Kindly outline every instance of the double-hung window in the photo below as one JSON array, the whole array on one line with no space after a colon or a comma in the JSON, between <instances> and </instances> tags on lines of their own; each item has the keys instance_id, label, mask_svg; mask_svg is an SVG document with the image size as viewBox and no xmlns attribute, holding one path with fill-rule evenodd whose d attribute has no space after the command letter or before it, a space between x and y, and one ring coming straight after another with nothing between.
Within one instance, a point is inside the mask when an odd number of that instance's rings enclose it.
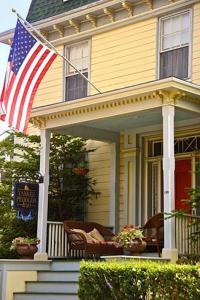
<instances>
[{"instance_id":1,"label":"double-hung window","mask_svg":"<svg viewBox=\"0 0 200 300\"><path fill-rule=\"evenodd\" d=\"M191 31L190 13L191 12L188 11L175 15L163 18L160 21L160 58L159 56L160 64L160 79L161 79L173 76L181 79L185 79L189 77L189 62Z\"/></svg>"},{"instance_id":2,"label":"double-hung window","mask_svg":"<svg viewBox=\"0 0 200 300\"><path fill-rule=\"evenodd\" d=\"M88 94L88 82L71 66L67 63L66 62L65 75L65 100L68 101L80 98L86 97ZM66 53L67 57L76 67L79 71L81 71L88 79L89 63L89 45L88 41L86 41L81 43L66 47Z\"/></svg>"}]
</instances>

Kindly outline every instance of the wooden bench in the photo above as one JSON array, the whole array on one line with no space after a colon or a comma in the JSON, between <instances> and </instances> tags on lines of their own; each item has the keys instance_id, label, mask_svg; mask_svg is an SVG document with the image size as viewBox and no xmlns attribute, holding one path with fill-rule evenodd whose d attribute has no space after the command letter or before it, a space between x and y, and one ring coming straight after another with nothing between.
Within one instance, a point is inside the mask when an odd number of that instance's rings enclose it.
<instances>
[{"instance_id":1,"label":"wooden bench","mask_svg":"<svg viewBox=\"0 0 200 300\"><path fill-rule=\"evenodd\" d=\"M64 221L64 229L67 234L68 244L68 257L79 258L85 257L86 258L91 256L112 255L121 255L123 252L121 247L117 245L118 244L112 241L113 237L115 236L111 230L100 224L92 222L72 221ZM84 234L78 233L73 230L75 229L79 229L83 230L87 233L91 232L95 227L103 237L106 242L92 243L88 243Z\"/></svg>"}]
</instances>

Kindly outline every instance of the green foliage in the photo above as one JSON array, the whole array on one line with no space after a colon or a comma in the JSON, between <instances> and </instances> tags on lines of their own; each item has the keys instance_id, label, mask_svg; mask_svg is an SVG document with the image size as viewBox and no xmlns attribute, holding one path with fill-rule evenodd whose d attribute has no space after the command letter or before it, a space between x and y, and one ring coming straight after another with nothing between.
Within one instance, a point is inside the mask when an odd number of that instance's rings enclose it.
<instances>
[{"instance_id":1,"label":"green foliage","mask_svg":"<svg viewBox=\"0 0 200 300\"><path fill-rule=\"evenodd\" d=\"M97 194L94 189L95 181L87 175L78 175L73 172L73 168L81 165L86 167L87 163L87 155L89 151L86 148L86 141L79 138L74 138L70 136L54 134L51 139L50 148L50 175L49 198L49 206L48 219L54 221L61 221L65 219L73 219L84 220L89 199ZM38 182L39 175L40 147L40 137L35 135L27 136L17 133L10 133L4 140L0 141L0 168L3 172L4 178L0 185L0 257L8 257L15 255L10 252L10 246L13 239L17 237L36 237L36 231L37 223L36 217L32 222L16 220L15 211L11 205L13 198L12 189L14 181L18 181Z\"/></svg>"},{"instance_id":2,"label":"green foliage","mask_svg":"<svg viewBox=\"0 0 200 300\"><path fill-rule=\"evenodd\" d=\"M134 240L139 240L141 241L143 237L143 233L141 229L135 228L131 226L128 225L124 227L121 232L120 231L116 237L115 238L115 242L116 240L119 244L119 245L123 246L127 248L130 247Z\"/></svg>"},{"instance_id":3,"label":"green foliage","mask_svg":"<svg viewBox=\"0 0 200 300\"><path fill-rule=\"evenodd\" d=\"M165 300L180 300L184 299L191 300L195 300L200 299L200 276L198 266L178 265L165 263L145 262L132 260L128 262L123 261L101 262L81 262L81 275L79 279L79 300L100 300L104 299L109 300L137 300L141 299L146 300L156 299Z\"/></svg>"},{"instance_id":4,"label":"green foliage","mask_svg":"<svg viewBox=\"0 0 200 300\"><path fill-rule=\"evenodd\" d=\"M177 264L185 264L196 265L196 264L200 265L200 255L190 254L186 255L179 255L179 260L178 258Z\"/></svg>"},{"instance_id":5,"label":"green foliage","mask_svg":"<svg viewBox=\"0 0 200 300\"><path fill-rule=\"evenodd\" d=\"M87 175L78 175L73 172L73 169L77 167L83 166L87 167L87 156L89 151L86 148L86 141L80 138L73 138L70 136L54 135L51 142L50 155L50 175L49 198L49 220L63 221L67 219L76 220L85 220L88 202L91 197L98 196L94 189L95 181Z\"/></svg>"}]
</instances>

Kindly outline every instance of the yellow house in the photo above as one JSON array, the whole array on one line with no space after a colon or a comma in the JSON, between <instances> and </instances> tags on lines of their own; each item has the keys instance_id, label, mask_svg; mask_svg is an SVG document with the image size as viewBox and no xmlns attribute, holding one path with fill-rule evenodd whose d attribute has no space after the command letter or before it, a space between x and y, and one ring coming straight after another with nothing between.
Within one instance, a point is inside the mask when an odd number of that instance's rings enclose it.
<instances>
[{"instance_id":1,"label":"yellow house","mask_svg":"<svg viewBox=\"0 0 200 300\"><path fill-rule=\"evenodd\" d=\"M38 237L42 240L40 253L46 252L48 185L48 169L49 137L53 132L88 138L88 147L96 147L96 151L89 156L91 174L97 181L97 190L101 192L99 201L93 200L92 206L88 208L88 220L114 227L115 231L129 223L142 225L152 216L161 211L170 212L176 208L184 208L181 201L187 194L185 188L194 187L199 184L200 179L195 172L196 164L200 158L200 30L200 0L101 0L97 1L89 0L80 1L76 0L51 0L47 6L46 1L32 0L27 19L30 22L98 88L99 92L86 81L60 57L56 59L41 84L37 92L31 116L31 121L30 132L39 128L42 142L40 171L44 176L44 182L41 186L40 195ZM164 243L163 256L172 259L177 256L177 247L180 253L188 252L189 246L182 247L180 241L183 237L185 227L181 230L172 218L164 221ZM12 31L0 34L0 40L7 44L12 38ZM60 256L56 251L51 256ZM193 210L193 214L199 213Z\"/></svg>"}]
</instances>

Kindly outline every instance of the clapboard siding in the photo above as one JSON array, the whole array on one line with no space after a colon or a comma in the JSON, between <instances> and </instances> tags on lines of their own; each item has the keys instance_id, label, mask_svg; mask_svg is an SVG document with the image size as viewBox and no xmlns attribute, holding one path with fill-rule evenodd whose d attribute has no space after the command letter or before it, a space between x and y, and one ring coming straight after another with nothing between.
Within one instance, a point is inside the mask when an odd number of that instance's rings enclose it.
<instances>
[{"instance_id":1,"label":"clapboard siding","mask_svg":"<svg viewBox=\"0 0 200 300\"><path fill-rule=\"evenodd\" d=\"M194 5L193 22L193 42L192 51L193 49L192 56L192 81L195 83L200 84L200 3Z\"/></svg>"},{"instance_id":2,"label":"clapboard siding","mask_svg":"<svg viewBox=\"0 0 200 300\"><path fill-rule=\"evenodd\" d=\"M109 225L110 204L111 198L111 171L112 165L111 167L112 155L112 148L110 144L102 142L94 141L88 141L88 149L96 149L95 152L89 153L89 165L90 173L89 173L92 178L96 180L96 184L95 189L96 191L101 193L97 200L95 197L89 201L91 205L88 206L88 220L100 223L105 225Z\"/></svg>"},{"instance_id":3,"label":"clapboard siding","mask_svg":"<svg viewBox=\"0 0 200 300\"><path fill-rule=\"evenodd\" d=\"M130 85L139 84L139 83L156 79L156 32L157 18L151 18L151 19L143 21L104 33L96 35L92 38L91 72L91 78L101 91L105 91L123 87Z\"/></svg>"},{"instance_id":4,"label":"clapboard siding","mask_svg":"<svg viewBox=\"0 0 200 300\"><path fill-rule=\"evenodd\" d=\"M41 83L35 97L33 106L35 107L42 106L62 101L63 97L63 59L58 56L46 74ZM58 50L62 52L63 51L63 47L58 47Z\"/></svg>"}]
</instances>

